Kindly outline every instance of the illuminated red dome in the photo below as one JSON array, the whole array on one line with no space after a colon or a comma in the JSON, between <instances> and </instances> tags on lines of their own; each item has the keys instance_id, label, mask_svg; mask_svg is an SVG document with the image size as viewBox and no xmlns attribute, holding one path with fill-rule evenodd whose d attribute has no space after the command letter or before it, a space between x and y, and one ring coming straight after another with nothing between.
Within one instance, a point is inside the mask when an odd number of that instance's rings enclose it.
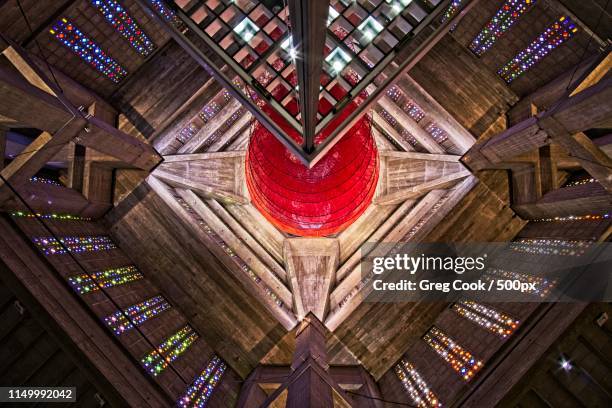
<instances>
[{"instance_id":1,"label":"illuminated red dome","mask_svg":"<svg viewBox=\"0 0 612 408\"><path fill-rule=\"evenodd\" d=\"M280 229L289 233L302 236L326 236L340 231L348 226L362 214L370 203L375 190L378 177L378 153L372 136L369 118L364 117L310 170L293 155L259 122L255 122L249 145L246 161L246 176L247 184L253 203L265 217Z\"/></svg>"}]
</instances>

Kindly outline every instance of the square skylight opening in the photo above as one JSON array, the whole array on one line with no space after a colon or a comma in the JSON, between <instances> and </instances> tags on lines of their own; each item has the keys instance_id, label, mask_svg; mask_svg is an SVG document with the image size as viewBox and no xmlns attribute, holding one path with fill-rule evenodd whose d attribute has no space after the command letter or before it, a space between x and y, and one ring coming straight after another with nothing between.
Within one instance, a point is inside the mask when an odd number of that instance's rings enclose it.
<instances>
[{"instance_id":1,"label":"square skylight opening","mask_svg":"<svg viewBox=\"0 0 612 408\"><path fill-rule=\"evenodd\" d=\"M258 26L253 23L248 17L246 17L235 27L234 27L233 31L238 34L243 41L247 43L254 37L256 33L260 30Z\"/></svg>"},{"instance_id":2,"label":"square skylight opening","mask_svg":"<svg viewBox=\"0 0 612 408\"><path fill-rule=\"evenodd\" d=\"M387 3L392 5L393 6L394 4L398 4L402 6L402 8L407 6L413 1L411 0L385 0L386 2Z\"/></svg>"},{"instance_id":3,"label":"square skylight opening","mask_svg":"<svg viewBox=\"0 0 612 408\"><path fill-rule=\"evenodd\" d=\"M404 11L404 10L413 0L386 0L388 7L383 8L383 15L387 18L392 19Z\"/></svg>"},{"instance_id":4,"label":"square skylight opening","mask_svg":"<svg viewBox=\"0 0 612 408\"><path fill-rule=\"evenodd\" d=\"M374 17L370 16L358 26L359 31L363 34L363 40L367 43L371 42L384 28L382 24L380 24Z\"/></svg>"},{"instance_id":5,"label":"square skylight opening","mask_svg":"<svg viewBox=\"0 0 612 408\"><path fill-rule=\"evenodd\" d=\"M293 48L292 45L292 37L290 33L281 44L281 48L286 51L288 52L289 50Z\"/></svg>"},{"instance_id":6,"label":"square skylight opening","mask_svg":"<svg viewBox=\"0 0 612 408\"><path fill-rule=\"evenodd\" d=\"M325 61L329 63L333 74L339 74L344 68L351 60L351 57L344 51L338 47L337 47L326 57Z\"/></svg>"},{"instance_id":7,"label":"square skylight opening","mask_svg":"<svg viewBox=\"0 0 612 408\"><path fill-rule=\"evenodd\" d=\"M328 26L339 16L339 14L331 5L329 8L327 23L327 27Z\"/></svg>"}]
</instances>

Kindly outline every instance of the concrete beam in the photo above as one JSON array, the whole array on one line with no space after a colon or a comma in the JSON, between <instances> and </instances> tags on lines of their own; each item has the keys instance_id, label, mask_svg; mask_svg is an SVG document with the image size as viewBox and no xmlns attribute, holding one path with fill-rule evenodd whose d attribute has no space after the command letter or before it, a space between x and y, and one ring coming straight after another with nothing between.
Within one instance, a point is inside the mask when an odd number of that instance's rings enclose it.
<instances>
[{"instance_id":1,"label":"concrete beam","mask_svg":"<svg viewBox=\"0 0 612 408\"><path fill-rule=\"evenodd\" d=\"M321 84L320 78L322 72L323 54L327 30L325 29L329 10L329 0L288 0L293 46L297 56L294 62L297 70L300 110L303 131L302 133L303 139L302 148L308 153L312 153L314 149L314 140L316 132L317 116L319 101L319 91Z\"/></svg>"}]
</instances>

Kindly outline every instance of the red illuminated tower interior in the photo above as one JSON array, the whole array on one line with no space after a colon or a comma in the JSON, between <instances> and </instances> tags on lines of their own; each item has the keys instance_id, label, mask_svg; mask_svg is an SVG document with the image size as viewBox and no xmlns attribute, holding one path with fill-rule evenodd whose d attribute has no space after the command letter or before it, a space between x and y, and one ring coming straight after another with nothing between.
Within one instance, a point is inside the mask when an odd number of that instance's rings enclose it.
<instances>
[{"instance_id":1,"label":"red illuminated tower interior","mask_svg":"<svg viewBox=\"0 0 612 408\"><path fill-rule=\"evenodd\" d=\"M299 236L326 236L342 231L359 217L371 202L375 190L378 177L378 156L376 146L372 136L370 119L365 115L347 133L316 165L309 169L293 155L259 122L255 122L249 145L246 163L246 180L253 203L266 218L281 230Z\"/></svg>"}]
</instances>

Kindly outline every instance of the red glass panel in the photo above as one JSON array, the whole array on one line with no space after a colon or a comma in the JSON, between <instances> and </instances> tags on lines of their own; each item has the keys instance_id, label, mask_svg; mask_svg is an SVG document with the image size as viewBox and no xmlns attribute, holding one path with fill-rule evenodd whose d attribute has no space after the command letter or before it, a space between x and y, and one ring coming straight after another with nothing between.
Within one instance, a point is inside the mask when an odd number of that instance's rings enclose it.
<instances>
[{"instance_id":1,"label":"red glass panel","mask_svg":"<svg viewBox=\"0 0 612 408\"><path fill-rule=\"evenodd\" d=\"M259 122L255 122L249 146L246 163L246 175L248 187L253 203L268 220L282 230L295 235L306 236L323 236L336 233L347 227L360 216L371 202L378 178L378 153L372 136L370 117L364 116L353 127L313 168L309 169L294 156L263 126Z\"/></svg>"}]
</instances>

